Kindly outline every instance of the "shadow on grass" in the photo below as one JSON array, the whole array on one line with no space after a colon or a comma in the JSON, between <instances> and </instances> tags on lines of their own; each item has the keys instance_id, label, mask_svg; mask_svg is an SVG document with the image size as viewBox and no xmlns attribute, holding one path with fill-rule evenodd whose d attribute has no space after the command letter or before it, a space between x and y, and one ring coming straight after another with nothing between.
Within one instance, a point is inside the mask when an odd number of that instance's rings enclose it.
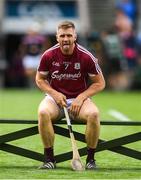
<instances>
[{"instance_id":1,"label":"shadow on grass","mask_svg":"<svg viewBox=\"0 0 141 180\"><path fill-rule=\"evenodd\" d=\"M9 169L10 170L14 169L13 170L15 169L20 170L34 170L45 171L48 169L39 169L39 166L12 166L8 165L10 166L6 165L8 166L0 166L0 170L8 169L7 170ZM61 170L59 171L64 170L71 170L72 171L71 167L63 167L65 166L62 167L60 166L55 169L51 169L50 172L52 170L54 171L58 171Z\"/></svg>"},{"instance_id":2,"label":"shadow on grass","mask_svg":"<svg viewBox=\"0 0 141 180\"><path fill-rule=\"evenodd\" d=\"M100 172L113 171L131 171L129 170L134 171L141 171L141 167L131 167L127 168L117 167L110 167L108 168L98 168L95 170L84 170L87 171L91 172L94 171ZM9 169L13 170L11 169L15 170L13 169L26 170L33 170L46 171L46 169L39 169L39 166L0 166L0 170L8 169L11 170ZM58 171L67 170L75 172L71 169L71 167L58 166L57 168L52 171Z\"/></svg>"},{"instance_id":3,"label":"shadow on grass","mask_svg":"<svg viewBox=\"0 0 141 180\"><path fill-rule=\"evenodd\" d=\"M98 168L97 171L102 171L100 172L107 171L131 171L129 170L134 171L141 171L141 166L140 168L138 167L129 167L125 168L121 167L111 167L107 168Z\"/></svg>"},{"instance_id":4,"label":"shadow on grass","mask_svg":"<svg viewBox=\"0 0 141 180\"><path fill-rule=\"evenodd\" d=\"M28 169L29 171L29 169L33 170L34 169L38 169L38 167L36 166L12 166L14 165L10 166L11 165L7 166L0 166L0 170L5 169L20 169L24 170Z\"/></svg>"}]
</instances>

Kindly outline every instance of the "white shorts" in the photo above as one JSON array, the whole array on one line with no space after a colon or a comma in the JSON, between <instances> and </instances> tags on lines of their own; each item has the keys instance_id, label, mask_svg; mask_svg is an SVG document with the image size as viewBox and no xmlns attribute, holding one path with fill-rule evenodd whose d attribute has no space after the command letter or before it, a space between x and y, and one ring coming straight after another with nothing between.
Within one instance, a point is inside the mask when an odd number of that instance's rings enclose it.
<instances>
[{"instance_id":1,"label":"white shorts","mask_svg":"<svg viewBox=\"0 0 141 180\"><path fill-rule=\"evenodd\" d=\"M49 99L56 103L56 104L60 110L59 120L60 119L61 119L65 117L64 111L63 108L59 107L53 98L53 97L47 94L46 95L45 99L48 100ZM71 98L66 100L67 102L67 109L69 109L69 107L70 107L72 103L75 98ZM75 117L71 114L69 114L71 119L72 120L76 119L76 117L74 118ZM89 97L88 99L90 99ZM68 112L69 112L69 111L68 110Z\"/></svg>"},{"instance_id":2,"label":"white shorts","mask_svg":"<svg viewBox=\"0 0 141 180\"><path fill-rule=\"evenodd\" d=\"M56 104L58 107L60 111L59 118L57 119L61 119L60 120L65 117L64 111L63 108L59 107L53 98L54 97L52 97L49 95L47 93L45 99L48 100L49 99L56 103ZM67 108L68 110L71 104L74 99L75 98L73 98L65 100L67 101ZM71 119L73 119L75 118L71 115L70 114Z\"/></svg>"},{"instance_id":3,"label":"white shorts","mask_svg":"<svg viewBox=\"0 0 141 180\"><path fill-rule=\"evenodd\" d=\"M67 107L68 109L75 98L71 98L66 100L67 102ZM54 99L52 99L54 98L49 95L47 93L45 98L48 99L49 99L55 102L56 103Z\"/></svg>"}]
</instances>

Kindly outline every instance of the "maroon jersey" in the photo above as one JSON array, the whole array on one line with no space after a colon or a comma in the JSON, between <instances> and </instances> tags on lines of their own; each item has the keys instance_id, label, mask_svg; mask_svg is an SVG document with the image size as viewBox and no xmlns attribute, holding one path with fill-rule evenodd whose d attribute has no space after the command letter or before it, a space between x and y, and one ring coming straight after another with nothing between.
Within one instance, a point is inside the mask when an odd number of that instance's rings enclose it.
<instances>
[{"instance_id":1,"label":"maroon jersey","mask_svg":"<svg viewBox=\"0 0 141 180\"><path fill-rule=\"evenodd\" d=\"M63 55L60 49L59 44L56 44L56 45L44 52L44 53L41 58L40 65L39 63L38 71L43 74L47 75L47 79L49 82L52 88L53 88L59 92L63 93L68 98L74 98L82 92L88 88L88 82L87 84L89 74L90 75L95 75L101 72L101 70L99 66L96 58L87 50L83 47L78 44L76 44L74 51L72 55Z\"/></svg>"}]
</instances>

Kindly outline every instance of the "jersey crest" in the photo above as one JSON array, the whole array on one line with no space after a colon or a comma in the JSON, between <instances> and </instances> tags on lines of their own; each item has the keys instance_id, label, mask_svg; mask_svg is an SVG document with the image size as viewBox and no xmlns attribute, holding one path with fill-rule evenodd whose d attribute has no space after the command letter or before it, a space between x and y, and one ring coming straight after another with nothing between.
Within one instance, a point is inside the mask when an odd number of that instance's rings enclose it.
<instances>
[{"instance_id":1,"label":"jersey crest","mask_svg":"<svg viewBox=\"0 0 141 180\"><path fill-rule=\"evenodd\" d=\"M75 63L74 65L74 69L78 70L79 68L80 70L80 63Z\"/></svg>"}]
</instances>

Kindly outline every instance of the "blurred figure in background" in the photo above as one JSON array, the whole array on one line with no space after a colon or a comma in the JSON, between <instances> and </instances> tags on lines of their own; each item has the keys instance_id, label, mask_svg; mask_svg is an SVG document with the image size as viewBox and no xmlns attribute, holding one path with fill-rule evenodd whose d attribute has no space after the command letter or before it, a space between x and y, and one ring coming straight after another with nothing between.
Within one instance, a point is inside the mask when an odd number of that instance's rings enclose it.
<instances>
[{"instance_id":1,"label":"blurred figure in background","mask_svg":"<svg viewBox=\"0 0 141 180\"><path fill-rule=\"evenodd\" d=\"M125 16L126 14L135 26L136 23L137 15L137 7L135 1L136 0L118 0L116 4L116 7L120 9L124 12Z\"/></svg>"},{"instance_id":2,"label":"blurred figure in background","mask_svg":"<svg viewBox=\"0 0 141 180\"><path fill-rule=\"evenodd\" d=\"M41 53L47 48L47 43L46 39L44 35L40 34L40 26L37 24L36 24L30 28L29 29L27 33L22 39L21 45L20 46L20 50L21 48L23 58L22 61L25 73L25 75L27 78L28 87L34 87L34 81L35 75L39 62L41 55Z\"/></svg>"},{"instance_id":3,"label":"blurred figure in background","mask_svg":"<svg viewBox=\"0 0 141 180\"><path fill-rule=\"evenodd\" d=\"M127 62L128 71L127 74L128 72L129 85L128 89L129 88L132 82L132 81L134 74L135 69L137 65L137 60L136 43L135 32L133 27L133 23L130 18L126 15L122 9L118 8L116 10L115 26L116 30L121 42L122 52L123 50L123 55Z\"/></svg>"},{"instance_id":4,"label":"blurred figure in background","mask_svg":"<svg viewBox=\"0 0 141 180\"><path fill-rule=\"evenodd\" d=\"M122 46L123 50L124 57L126 58L128 63L128 67L130 70L134 69L137 64L137 58L136 47L135 34L132 21L130 19L123 11L123 10L118 8L117 10L116 8L116 13L115 26L120 39L121 39Z\"/></svg>"},{"instance_id":5,"label":"blurred figure in background","mask_svg":"<svg viewBox=\"0 0 141 180\"><path fill-rule=\"evenodd\" d=\"M105 70L107 82L108 88L116 90L123 90L127 88L128 88L128 83L129 85L128 78L126 73L127 67L127 62L123 55L120 40L116 32L114 27L110 27L107 31L102 32L101 37L104 47L104 54L106 63Z\"/></svg>"},{"instance_id":6,"label":"blurred figure in background","mask_svg":"<svg viewBox=\"0 0 141 180\"><path fill-rule=\"evenodd\" d=\"M141 32L139 32L136 38L137 44L137 57L138 55L137 61L138 65L136 67L134 74L134 76L133 80L132 89L137 89L137 90L141 89Z\"/></svg>"}]
</instances>

